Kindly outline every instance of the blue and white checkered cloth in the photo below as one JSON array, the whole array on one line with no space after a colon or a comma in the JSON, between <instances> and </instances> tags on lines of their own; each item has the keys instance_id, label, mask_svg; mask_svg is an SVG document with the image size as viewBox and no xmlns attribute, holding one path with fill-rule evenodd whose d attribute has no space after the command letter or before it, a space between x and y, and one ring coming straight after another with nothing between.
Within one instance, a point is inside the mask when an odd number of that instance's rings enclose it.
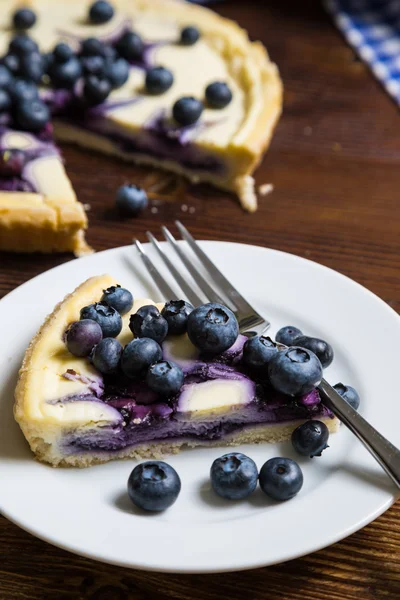
<instances>
[{"instance_id":1,"label":"blue and white checkered cloth","mask_svg":"<svg viewBox=\"0 0 400 600\"><path fill-rule=\"evenodd\" d=\"M348 42L354 49L363 61L368 64L372 72L396 102L400 105L400 0L324 0L326 8L332 15L337 25L344 35Z\"/></svg>"}]
</instances>

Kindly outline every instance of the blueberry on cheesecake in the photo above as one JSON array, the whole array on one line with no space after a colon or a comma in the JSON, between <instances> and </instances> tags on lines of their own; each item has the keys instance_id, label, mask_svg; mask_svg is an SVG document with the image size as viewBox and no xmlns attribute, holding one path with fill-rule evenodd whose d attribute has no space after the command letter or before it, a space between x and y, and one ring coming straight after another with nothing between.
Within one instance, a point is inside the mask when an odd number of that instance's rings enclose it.
<instances>
[{"instance_id":1,"label":"blueberry on cheesecake","mask_svg":"<svg viewBox=\"0 0 400 600\"><path fill-rule=\"evenodd\" d=\"M194 308L183 300L157 304L148 299L133 298L131 292L108 275L90 278L63 300L46 320L28 348L20 372L15 397L15 416L36 457L53 465L85 466L121 457L156 458L177 451L186 446L225 446L290 439L293 431L305 422L314 423L322 437L297 432L294 439L298 449L311 455L318 454L326 443L326 431L336 431L339 422L323 404L316 388L322 369L317 357L307 349L289 348L294 357L278 349L269 338L247 338L240 334L235 316L228 307L213 303ZM242 497L251 491L256 482L254 469L244 456L232 456L223 463L215 466L215 490L227 497ZM284 475L278 469L275 484L286 486ZM294 474L288 469L289 489L285 494L291 494Z\"/></svg>"}]
</instances>

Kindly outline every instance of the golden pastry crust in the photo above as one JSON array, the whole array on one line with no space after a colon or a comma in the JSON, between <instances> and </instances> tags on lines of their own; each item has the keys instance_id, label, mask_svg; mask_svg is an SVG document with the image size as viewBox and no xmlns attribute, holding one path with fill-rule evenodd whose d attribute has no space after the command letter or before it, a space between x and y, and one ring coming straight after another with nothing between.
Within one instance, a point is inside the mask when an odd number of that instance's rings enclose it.
<instances>
[{"instance_id":1,"label":"golden pastry crust","mask_svg":"<svg viewBox=\"0 0 400 600\"><path fill-rule=\"evenodd\" d=\"M91 248L85 243L84 231L87 227L87 218L82 205L75 199L69 202L65 202L38 194L22 192L0 192L0 250L19 252L40 252L44 253L57 252L72 252L78 257L92 252Z\"/></svg>"}]
</instances>

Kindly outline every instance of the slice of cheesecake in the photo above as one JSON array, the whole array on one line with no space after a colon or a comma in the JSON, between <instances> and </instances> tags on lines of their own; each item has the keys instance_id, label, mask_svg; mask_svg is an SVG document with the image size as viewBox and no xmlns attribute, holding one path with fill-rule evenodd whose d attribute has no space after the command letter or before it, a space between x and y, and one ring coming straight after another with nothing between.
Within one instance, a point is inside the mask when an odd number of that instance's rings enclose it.
<instances>
[{"instance_id":1,"label":"slice of cheesecake","mask_svg":"<svg viewBox=\"0 0 400 600\"><path fill-rule=\"evenodd\" d=\"M64 168L61 156L48 131L36 135L31 133L13 130L3 126L0 130L0 142L2 162L0 169L0 250L24 252L40 252L69 251L78 256L91 252L84 239L84 231L87 226L87 218L82 205L77 200Z\"/></svg>"},{"instance_id":2,"label":"slice of cheesecake","mask_svg":"<svg viewBox=\"0 0 400 600\"><path fill-rule=\"evenodd\" d=\"M117 458L130 457L134 458L155 457L178 451L185 446L230 446L246 443L270 442L288 439L296 426L308 419L319 419L326 423L331 432L337 429L338 421L322 403L316 389L303 397L291 398L274 392L267 384L251 377L242 367L241 358L245 337L240 335L234 345L222 354L211 358L202 357L186 336L168 336L162 345L163 357L178 364L184 372L184 383L178 395L167 398L158 396L142 379L129 379L121 374L103 377L86 358L78 358L69 353L65 344L65 333L72 322L79 320L81 308L100 300L104 289L116 283L114 278L104 275L89 279L63 300L46 320L27 350L20 373L15 395L15 416L36 457L55 466L87 466ZM150 299L136 300L131 312L123 317L123 328L118 337L123 346L133 339L128 325L130 316L143 305L154 304Z\"/></svg>"},{"instance_id":3,"label":"slice of cheesecake","mask_svg":"<svg viewBox=\"0 0 400 600\"><path fill-rule=\"evenodd\" d=\"M81 102L84 86L79 80L73 90L46 88L42 94L53 111L56 138L128 160L169 170L184 176L194 182L206 182L237 194L244 208L250 211L256 210L257 204L252 175L269 143L282 106L282 87L277 68L270 60L264 47L258 42L250 42L246 32L233 22L219 16L211 10L177 0L114 0L114 17L101 25L91 23L88 17L89 2L70 1L62 3L51 0L33 0L29 3L36 12L37 21L28 34L39 44L41 52L50 52L58 41L65 40L79 53L83 41L90 37L99 38L106 46L119 49L124 34L133 31L140 36L143 46L140 56L130 62L130 77L121 88L113 91L103 103L85 110ZM189 125L181 125L172 118L174 102L185 97L192 97L206 103L201 117ZM164 93L157 94L146 92L146 73L154 66L162 66L172 73L173 83ZM207 85L217 82L227 83L232 95L231 101L224 108L213 108L205 100ZM5 51L14 32L10 28L10 13L4 10L0 17L0 53ZM200 38L189 46L181 42L181 30L194 25L199 30Z\"/></svg>"}]
</instances>

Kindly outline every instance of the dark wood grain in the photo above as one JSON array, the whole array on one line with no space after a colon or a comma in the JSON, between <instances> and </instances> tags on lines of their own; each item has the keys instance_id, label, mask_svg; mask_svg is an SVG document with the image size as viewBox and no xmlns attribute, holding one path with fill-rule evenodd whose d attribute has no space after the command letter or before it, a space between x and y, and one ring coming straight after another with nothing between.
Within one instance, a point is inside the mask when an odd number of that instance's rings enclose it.
<instances>
[{"instance_id":1,"label":"dark wood grain","mask_svg":"<svg viewBox=\"0 0 400 600\"><path fill-rule=\"evenodd\" d=\"M229 240L263 245L305 256L348 275L380 296L396 310L400 309L400 258L399 191L400 127L398 110L343 41L318 2L289 0L265 1L245 0L217 5L220 12L237 20L250 31L252 37L263 40L280 68L285 85L285 109L271 148L257 174L257 184L272 183L275 189L272 194L261 200L259 210L254 216L243 213L233 197L207 188L195 188L184 184L178 188L175 201L162 199L137 220L121 221L112 209L115 188L126 181L143 182L147 187L158 175L69 147L64 148L68 171L81 201L90 204L88 240L97 251L128 243L134 235L144 240L145 230L181 217L198 238ZM395 600L400 598L400 507L399 503L366 528L330 548L284 565L229 575L191 576L148 574L99 564L54 548L34 538L0 516L0 600L164 600L168 599L331 600ZM36 274L71 259L70 255L42 257L4 255L0 256L0 293L4 294ZM274 543L266 537L261 543Z\"/></svg>"}]
</instances>

